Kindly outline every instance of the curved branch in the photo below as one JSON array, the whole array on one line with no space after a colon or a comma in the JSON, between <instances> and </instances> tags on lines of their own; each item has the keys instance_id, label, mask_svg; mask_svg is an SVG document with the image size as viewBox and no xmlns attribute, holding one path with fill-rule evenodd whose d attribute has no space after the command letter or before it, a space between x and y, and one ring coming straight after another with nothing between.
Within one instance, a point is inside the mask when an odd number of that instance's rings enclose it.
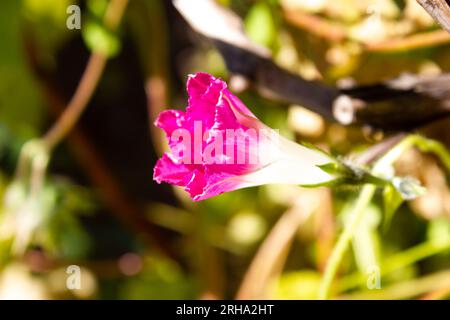
<instances>
[{"instance_id":1,"label":"curved branch","mask_svg":"<svg viewBox=\"0 0 450 320\"><path fill-rule=\"evenodd\" d=\"M450 33L450 2L447 0L416 0L443 29Z\"/></svg>"},{"instance_id":2,"label":"curved branch","mask_svg":"<svg viewBox=\"0 0 450 320\"><path fill-rule=\"evenodd\" d=\"M63 113L57 121L46 134L43 139L48 149L53 149L67 134L74 126L83 112L92 96L97 86L106 64L107 58L105 55L99 52L93 52L77 88L72 98ZM125 10L128 0L113 0L108 7L104 19L104 24L108 29L113 30L117 28Z\"/></svg>"}]
</instances>

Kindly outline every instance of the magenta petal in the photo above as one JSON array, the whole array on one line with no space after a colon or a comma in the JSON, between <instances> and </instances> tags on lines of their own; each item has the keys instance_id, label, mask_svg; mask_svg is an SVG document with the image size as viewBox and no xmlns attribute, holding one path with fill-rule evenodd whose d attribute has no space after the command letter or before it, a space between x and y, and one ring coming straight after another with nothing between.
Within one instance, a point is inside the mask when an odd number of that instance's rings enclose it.
<instances>
[{"instance_id":1,"label":"magenta petal","mask_svg":"<svg viewBox=\"0 0 450 320\"><path fill-rule=\"evenodd\" d=\"M230 129L238 129L243 127L239 124L233 111L230 107L227 101L223 99L221 99L216 108L216 111L214 119L214 126L211 128L215 131Z\"/></svg>"},{"instance_id":2,"label":"magenta petal","mask_svg":"<svg viewBox=\"0 0 450 320\"><path fill-rule=\"evenodd\" d=\"M187 89L189 97L187 111L167 110L161 113L155 123L159 127L163 129L168 137L171 154L165 154L157 163L154 170L154 179L159 183L163 181L179 186L184 186L186 190L194 201L202 200L226 192L235 190L249 185L242 181L241 177L262 167L260 163L246 163L238 162L230 156L221 153L227 151L227 146L234 150L234 155L241 154L249 156L258 145L257 139L249 134L246 130L259 128L260 121L253 114L238 98L228 91L226 83L206 73L199 73L188 76ZM200 144L200 150L196 150L192 140L196 135L193 129L198 127L197 121L201 121L201 137L207 137ZM187 162L180 156L186 154L191 150L190 155L193 160L200 155L201 163ZM179 132L175 132L178 129L184 129L190 135L191 139L177 139ZM235 137L228 138L226 134L227 129L238 130ZM217 161L212 163L204 157L212 157ZM214 148L218 145L223 147L221 151ZM229 164L229 159L235 161ZM253 148L246 149L246 145ZM178 135L173 137L174 132Z\"/></svg>"},{"instance_id":3,"label":"magenta petal","mask_svg":"<svg viewBox=\"0 0 450 320\"><path fill-rule=\"evenodd\" d=\"M209 176L207 182L202 191L202 193L198 193L192 197L194 201L198 201L213 197L221 194L226 192L230 192L243 187L245 185L239 182L238 176L225 174L216 174L213 176Z\"/></svg>"},{"instance_id":4,"label":"magenta petal","mask_svg":"<svg viewBox=\"0 0 450 320\"><path fill-rule=\"evenodd\" d=\"M194 201L197 197L203 193L206 183L206 181L202 172L198 170L194 170L190 180L185 189L189 194Z\"/></svg>"},{"instance_id":5,"label":"magenta petal","mask_svg":"<svg viewBox=\"0 0 450 320\"><path fill-rule=\"evenodd\" d=\"M175 110L166 110L162 112L161 112L155 122L155 125L160 128L164 130L168 138L172 135L173 131L182 127L185 119L185 114L183 111Z\"/></svg>"},{"instance_id":6,"label":"magenta petal","mask_svg":"<svg viewBox=\"0 0 450 320\"><path fill-rule=\"evenodd\" d=\"M198 73L189 76L187 83L187 90L188 94L191 99L201 99L209 102L214 104L217 103L220 93L220 92L226 88L226 83L206 73Z\"/></svg>"},{"instance_id":7,"label":"magenta petal","mask_svg":"<svg viewBox=\"0 0 450 320\"><path fill-rule=\"evenodd\" d=\"M187 89L189 97L188 105L186 113L190 121L190 122L197 121L202 121L203 129L208 130L214 125L214 118L217 104L218 104L221 96L221 92L226 88L226 84L222 81L204 73L199 73L189 76L187 84Z\"/></svg>"},{"instance_id":8,"label":"magenta petal","mask_svg":"<svg viewBox=\"0 0 450 320\"><path fill-rule=\"evenodd\" d=\"M184 186L188 183L191 178L192 174L191 170L183 164L174 162L167 153L158 160L154 169L153 178L157 183L165 182L179 186Z\"/></svg>"},{"instance_id":9,"label":"magenta petal","mask_svg":"<svg viewBox=\"0 0 450 320\"><path fill-rule=\"evenodd\" d=\"M229 99L238 112L244 115L251 117L256 118L256 117L245 105L241 100L234 95L227 89L224 90L224 95Z\"/></svg>"}]
</instances>

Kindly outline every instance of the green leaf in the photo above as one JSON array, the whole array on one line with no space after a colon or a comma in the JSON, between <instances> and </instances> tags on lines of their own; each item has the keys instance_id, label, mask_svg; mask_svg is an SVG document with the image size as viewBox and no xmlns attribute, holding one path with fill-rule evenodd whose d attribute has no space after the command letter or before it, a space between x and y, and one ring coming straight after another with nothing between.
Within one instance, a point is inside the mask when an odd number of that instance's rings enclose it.
<instances>
[{"instance_id":1,"label":"green leaf","mask_svg":"<svg viewBox=\"0 0 450 320\"><path fill-rule=\"evenodd\" d=\"M316 299L319 287L321 276L320 274L314 271L310 270L302 270L300 271L290 272L282 274L278 282L274 293L276 299Z\"/></svg>"},{"instance_id":2,"label":"green leaf","mask_svg":"<svg viewBox=\"0 0 450 320\"><path fill-rule=\"evenodd\" d=\"M43 119L42 115L43 105L35 79L30 71L24 51L23 34L23 26L20 19L22 6L21 1L3 1L0 13L0 32L1 36L0 65L0 122L15 136L25 139L36 135Z\"/></svg>"},{"instance_id":3,"label":"green leaf","mask_svg":"<svg viewBox=\"0 0 450 320\"><path fill-rule=\"evenodd\" d=\"M450 220L445 218L439 218L430 221L428 226L427 233L427 238L434 244L439 246L440 245L445 245L449 243L450 243Z\"/></svg>"},{"instance_id":4,"label":"green leaf","mask_svg":"<svg viewBox=\"0 0 450 320\"><path fill-rule=\"evenodd\" d=\"M119 52L121 48L121 44L119 38L116 33L111 32L100 23L93 19L89 19L83 27L82 30L83 39L90 50L94 52L98 52L104 55L109 58L116 56Z\"/></svg>"},{"instance_id":5,"label":"green leaf","mask_svg":"<svg viewBox=\"0 0 450 320\"><path fill-rule=\"evenodd\" d=\"M254 41L257 43L267 47L272 47L275 41L276 37L276 28L274 20L269 5L263 2L259 2L252 6L245 20L245 27L247 35Z\"/></svg>"},{"instance_id":6,"label":"green leaf","mask_svg":"<svg viewBox=\"0 0 450 320\"><path fill-rule=\"evenodd\" d=\"M325 172L330 174L333 175L337 173L342 173L343 171L342 169L341 171L341 166L338 165L340 164L333 162L332 162L321 165L316 166L318 167Z\"/></svg>"},{"instance_id":7,"label":"green leaf","mask_svg":"<svg viewBox=\"0 0 450 320\"><path fill-rule=\"evenodd\" d=\"M362 274L366 274L375 267L380 265L379 256L380 256L379 247L379 239L378 228L381 218L381 212L377 206L370 204L366 209L365 215L361 220L356 229L352 241L352 245L357 267ZM349 219L351 215L347 214L344 218Z\"/></svg>"},{"instance_id":8,"label":"green leaf","mask_svg":"<svg viewBox=\"0 0 450 320\"><path fill-rule=\"evenodd\" d=\"M193 299L198 296L198 286L195 279L189 274L187 274L175 263L171 260L165 259L154 255L144 259L143 270L134 277L130 277L119 289L119 298L124 299Z\"/></svg>"},{"instance_id":9,"label":"green leaf","mask_svg":"<svg viewBox=\"0 0 450 320\"><path fill-rule=\"evenodd\" d=\"M103 17L108 7L108 1L106 0L91 0L87 1L87 3L88 11L96 17L100 19Z\"/></svg>"},{"instance_id":10,"label":"green leaf","mask_svg":"<svg viewBox=\"0 0 450 320\"><path fill-rule=\"evenodd\" d=\"M404 200L401 194L397 191L393 185L389 184L384 188L383 193L383 202L384 216L383 227L385 231L388 228L392 220L394 214L403 202Z\"/></svg>"}]
</instances>

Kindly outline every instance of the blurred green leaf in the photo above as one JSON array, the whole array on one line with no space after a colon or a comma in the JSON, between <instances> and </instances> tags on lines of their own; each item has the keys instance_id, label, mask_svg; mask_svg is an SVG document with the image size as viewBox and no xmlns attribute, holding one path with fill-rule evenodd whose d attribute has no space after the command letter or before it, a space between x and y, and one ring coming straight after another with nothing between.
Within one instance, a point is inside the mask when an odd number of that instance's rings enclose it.
<instances>
[{"instance_id":1,"label":"blurred green leaf","mask_svg":"<svg viewBox=\"0 0 450 320\"><path fill-rule=\"evenodd\" d=\"M389 227L392 220L394 214L403 202L403 198L399 192L390 184L385 186L383 190L383 207L384 211L383 228L385 230Z\"/></svg>"},{"instance_id":2,"label":"blurred green leaf","mask_svg":"<svg viewBox=\"0 0 450 320\"><path fill-rule=\"evenodd\" d=\"M427 233L427 237L432 243L436 245L440 245L444 244L445 245L450 244L450 219L446 218L439 218L430 221L428 226Z\"/></svg>"},{"instance_id":3,"label":"blurred green leaf","mask_svg":"<svg viewBox=\"0 0 450 320\"><path fill-rule=\"evenodd\" d=\"M269 48L273 47L274 43L276 39L276 25L274 21L270 6L264 2L258 2L253 5L247 15L245 19L245 27L247 34L253 41Z\"/></svg>"},{"instance_id":4,"label":"blurred green leaf","mask_svg":"<svg viewBox=\"0 0 450 320\"><path fill-rule=\"evenodd\" d=\"M3 1L0 11L0 31L2 42L2 50L0 50L0 122L2 123L16 135L27 138L34 136L41 124L43 114L41 100L36 83L27 65L25 54L23 48L23 39L21 27L21 1Z\"/></svg>"},{"instance_id":5,"label":"blurred green leaf","mask_svg":"<svg viewBox=\"0 0 450 320\"><path fill-rule=\"evenodd\" d=\"M120 299L194 299L196 296L196 284L194 280L183 273L181 269L172 261L156 257L146 259L143 270L137 275L129 279L123 286L120 291Z\"/></svg>"},{"instance_id":6,"label":"blurred green leaf","mask_svg":"<svg viewBox=\"0 0 450 320\"><path fill-rule=\"evenodd\" d=\"M355 257L356 264L360 272L365 275L376 267L380 266L380 260L379 258L380 254L379 245L380 241L378 231L377 229L381 219L381 213L378 207L372 204L367 207L366 212L363 218L360 222L356 230L352 241L352 245Z\"/></svg>"},{"instance_id":7,"label":"blurred green leaf","mask_svg":"<svg viewBox=\"0 0 450 320\"><path fill-rule=\"evenodd\" d=\"M106 28L99 22L95 19L89 19L85 24L82 29L83 38L86 44L90 50L94 52L98 52L108 57L113 57L118 54L121 48L121 44L117 34L110 31Z\"/></svg>"},{"instance_id":8,"label":"blurred green leaf","mask_svg":"<svg viewBox=\"0 0 450 320\"><path fill-rule=\"evenodd\" d=\"M100 20L101 20L105 13L107 9L109 1L107 0L88 0L87 2L87 6L90 13L94 16Z\"/></svg>"},{"instance_id":9,"label":"blurred green leaf","mask_svg":"<svg viewBox=\"0 0 450 320\"><path fill-rule=\"evenodd\" d=\"M301 270L303 271L291 272L282 274L276 286L275 293L275 299L316 299L318 292L321 276L319 272L307 270Z\"/></svg>"}]
</instances>

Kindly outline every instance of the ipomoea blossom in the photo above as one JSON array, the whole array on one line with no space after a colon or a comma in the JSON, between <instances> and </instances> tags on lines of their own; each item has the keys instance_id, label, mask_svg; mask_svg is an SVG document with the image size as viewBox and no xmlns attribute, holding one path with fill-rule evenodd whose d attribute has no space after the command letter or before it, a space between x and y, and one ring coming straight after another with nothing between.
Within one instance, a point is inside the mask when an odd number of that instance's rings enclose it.
<instances>
[{"instance_id":1,"label":"ipomoea blossom","mask_svg":"<svg viewBox=\"0 0 450 320\"><path fill-rule=\"evenodd\" d=\"M319 150L307 148L283 137L265 125L235 96L228 90L225 82L204 72L189 76L187 83L187 91L189 96L188 105L185 112L177 110L167 110L162 112L154 124L164 130L169 141L170 153L166 153L158 161L154 169L154 178L159 184L163 181L175 185L184 187L194 201L201 200L241 188L266 184L283 184L314 185L326 183L336 179L333 175L325 172L319 166L336 161Z\"/></svg>"}]
</instances>

